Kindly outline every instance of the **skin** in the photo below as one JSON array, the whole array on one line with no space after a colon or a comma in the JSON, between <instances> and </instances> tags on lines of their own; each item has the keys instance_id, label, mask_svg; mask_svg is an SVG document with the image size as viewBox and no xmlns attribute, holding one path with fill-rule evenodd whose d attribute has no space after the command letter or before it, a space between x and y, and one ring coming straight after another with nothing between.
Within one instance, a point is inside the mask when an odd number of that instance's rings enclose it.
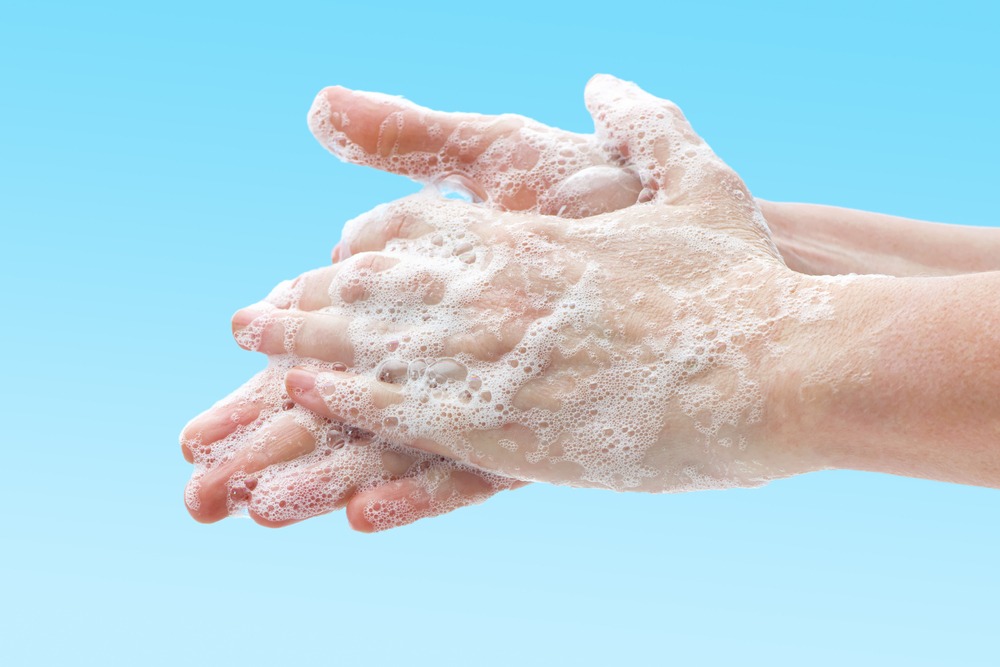
<instances>
[{"instance_id":1,"label":"skin","mask_svg":"<svg viewBox=\"0 0 1000 667\"><path fill-rule=\"evenodd\" d=\"M622 162L620 147L585 147L576 166L580 171L597 168L605 171L589 181L589 190L562 187L578 171L549 180L534 178L532 188L512 189L497 172L498 163L525 151L524 129L558 136L560 142L578 148L587 138L538 125L517 116L489 117L431 112L397 100L374 100L367 94L332 88L322 92L310 116L312 128L322 142L330 147L332 133L341 143L335 152L348 160L430 181L446 177L479 197L488 206L504 210L531 210L578 217L633 205L644 193L636 171ZM993 257L985 243L996 243L980 234L913 233L915 223L889 217L815 206L760 202L783 256L795 270L813 273L840 273L865 270L903 275L987 270ZM356 487L338 486L339 491L331 496L329 483L316 482L327 498L309 509L313 513L323 513L347 505L349 520L356 529L374 529L363 509L381 501L403 501L415 509L407 517L418 518L484 499L496 490L476 473L445 462L413 467L417 458L396 452L390 459L369 464L369 479L381 483L356 493ZM261 417L253 403L230 398L189 424L181 440L207 447L257 418L267 422L253 448L257 454L242 453L212 471L202 487L202 507L191 512L200 520L210 521L225 517L227 511L227 483L234 471L253 473L275 463L289 462L277 481L309 474L294 467L296 457L315 448L313 432L280 415ZM474 145L456 154L427 132L436 123L452 130L472 119ZM384 231L376 229L360 237L348 238L334 251L334 261L374 249ZM301 281L307 284L304 308L322 308L329 305L322 300L324 273L315 272ZM258 376L244 387L244 393L275 378ZM543 156L529 171L538 174L551 171ZM265 525L285 525L288 521L273 521L250 510L253 517ZM431 486L444 502L434 502L426 490ZM338 128L338 119L350 116L350 126ZM295 408L301 419L321 420ZM184 444L185 456L192 461L191 445ZM234 331L246 323L234 317ZM396 155L420 158L394 161ZM943 250L943 238L955 239ZM868 242L868 252L856 251ZM402 122L385 123L394 116ZM487 150L499 144L502 150Z\"/></svg>"},{"instance_id":2,"label":"skin","mask_svg":"<svg viewBox=\"0 0 1000 667\"><path fill-rule=\"evenodd\" d=\"M757 199L775 242L789 268L810 275L879 274L901 277L944 276L1000 270L1000 229L927 222L876 213L813 204L768 202Z\"/></svg>"},{"instance_id":3,"label":"skin","mask_svg":"<svg viewBox=\"0 0 1000 667\"><path fill-rule=\"evenodd\" d=\"M1000 386L1000 271L941 278L864 277L845 283L824 284L830 294L835 315L820 323L786 322L777 335L785 349L779 357L758 356L754 364L765 393L766 413L760 424L748 419L740 425L764 477L777 477L819 469L863 470L1000 488L1000 410L995 399ZM287 381L293 400L322 415L358 422L389 439L401 436L385 419L405 413L406 405L421 398L421 393L365 375L324 373L305 366L289 373ZM482 468L575 487L594 484L581 470L551 460L531 461L501 445L502 438L534 447L538 435L521 431L517 415L498 429L465 431L457 441L453 431L430 428L407 440L414 447L467 460ZM678 459L672 456L679 444L699 437L682 416L668 415L670 437L658 440L646 462L657 466L657 482L676 471ZM796 276L801 290L815 285L813 279L790 272L778 262L767 268L766 251L759 248L755 273L765 301L774 278ZM732 461L712 456L699 462L702 474L713 480L743 482L721 471ZM661 309L640 310L660 327L667 326ZM643 287L620 279L614 282L618 294ZM522 413L538 406L536 397L521 402ZM555 362L545 372L558 375L562 368ZM441 409L462 410L461 406L450 402ZM592 246L583 251L588 255L602 254ZM640 490L664 490L650 485ZM682 460L690 465L691 451Z\"/></svg>"},{"instance_id":4,"label":"skin","mask_svg":"<svg viewBox=\"0 0 1000 667\"><path fill-rule=\"evenodd\" d=\"M830 334L837 343L836 352L821 354L815 349L790 360L787 368L788 393L775 417L784 432L775 436L782 440L808 442L816 460L825 467L871 471L964 484L1000 488L1000 378L1000 271L937 278L866 278L845 286L838 298L842 312ZM829 380L806 382L809 374ZM837 379L836 368L851 370Z\"/></svg>"}]
</instances>

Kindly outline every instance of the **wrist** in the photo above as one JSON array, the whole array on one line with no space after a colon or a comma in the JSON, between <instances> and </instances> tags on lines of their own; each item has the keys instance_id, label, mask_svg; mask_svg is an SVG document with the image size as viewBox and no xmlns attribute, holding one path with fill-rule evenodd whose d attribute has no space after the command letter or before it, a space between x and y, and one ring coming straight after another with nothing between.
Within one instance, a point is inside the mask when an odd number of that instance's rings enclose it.
<instances>
[{"instance_id":1,"label":"wrist","mask_svg":"<svg viewBox=\"0 0 1000 667\"><path fill-rule=\"evenodd\" d=\"M799 454L811 469L836 468L862 470L981 485L1000 486L1000 409L995 398L1000 392L1000 273L982 273L944 278L910 278L866 277L818 279L828 284L833 312L830 320L796 327L775 403L775 437Z\"/></svg>"},{"instance_id":2,"label":"wrist","mask_svg":"<svg viewBox=\"0 0 1000 667\"><path fill-rule=\"evenodd\" d=\"M791 320L782 331L784 353L775 359L770 375L771 387L767 416L768 436L800 471L858 467L852 459L860 430L870 434L871 405L864 404L870 399L868 386L884 333L890 322L884 307L899 280L880 276L819 277L801 276L802 289L814 289L821 294L828 310L823 316L810 321Z\"/></svg>"}]
</instances>

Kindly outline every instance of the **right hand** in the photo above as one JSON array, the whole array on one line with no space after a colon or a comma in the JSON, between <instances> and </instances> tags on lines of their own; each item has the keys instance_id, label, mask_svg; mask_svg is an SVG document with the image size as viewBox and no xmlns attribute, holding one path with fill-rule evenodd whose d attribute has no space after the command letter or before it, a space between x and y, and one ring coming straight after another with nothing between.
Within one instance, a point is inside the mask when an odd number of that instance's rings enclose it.
<instances>
[{"instance_id":1,"label":"right hand","mask_svg":"<svg viewBox=\"0 0 1000 667\"><path fill-rule=\"evenodd\" d=\"M599 118L595 118L596 134L582 135L552 128L517 115L491 116L434 112L397 98L334 87L321 92L309 114L310 127L319 140L342 159L409 176L417 181L439 183L447 181L468 191L489 207L504 210L530 210L574 219L616 210L653 198L658 184L644 181L629 160L628 141L608 136ZM429 462L415 452L391 454L392 461L370 455L363 466L342 459L355 453L351 447L338 450L331 461L344 465L315 467L310 454L334 425L294 407L289 415L280 408L287 399L278 381L287 359L262 374L188 425L181 437L186 458L200 467L187 492L189 510L200 521L215 521L249 503L253 518L264 525L283 525L346 506L352 526L363 531L379 528L366 519L362 509L380 501L401 508L398 524L481 501L498 490L523 483L480 475L444 460ZM364 250L365 238L352 238L334 248L334 261ZM588 106L592 109L595 84L615 84L613 77L598 76L587 87ZM308 502L300 502L301 488L309 487ZM242 480L251 477L255 490L247 489Z\"/></svg>"}]
</instances>

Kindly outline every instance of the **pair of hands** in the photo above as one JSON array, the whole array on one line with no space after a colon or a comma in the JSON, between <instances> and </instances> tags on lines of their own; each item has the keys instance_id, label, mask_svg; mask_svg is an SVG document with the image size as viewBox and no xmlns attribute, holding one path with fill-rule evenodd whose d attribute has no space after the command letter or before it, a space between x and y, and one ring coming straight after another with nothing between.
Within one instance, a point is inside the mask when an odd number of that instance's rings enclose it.
<instances>
[{"instance_id":1,"label":"pair of hands","mask_svg":"<svg viewBox=\"0 0 1000 667\"><path fill-rule=\"evenodd\" d=\"M234 315L233 332L241 346L270 355L268 368L186 427L181 437L185 457L196 465L185 499L195 519L212 522L244 508L261 524L279 526L344 507L354 529L381 530L468 505L529 481L657 492L754 485L821 466L786 442L765 416L790 399L778 371L801 348L814 322L831 319L831 283L792 272L782 262L759 209L739 177L695 134L676 106L613 77L597 76L584 93L596 126L593 136L563 132L520 117L437 113L394 98L333 88L322 92L310 112L310 127L321 142L345 160L463 189L480 202L473 204L423 194L380 207L348 224L331 265L278 286L266 300Z\"/></svg>"}]
</instances>

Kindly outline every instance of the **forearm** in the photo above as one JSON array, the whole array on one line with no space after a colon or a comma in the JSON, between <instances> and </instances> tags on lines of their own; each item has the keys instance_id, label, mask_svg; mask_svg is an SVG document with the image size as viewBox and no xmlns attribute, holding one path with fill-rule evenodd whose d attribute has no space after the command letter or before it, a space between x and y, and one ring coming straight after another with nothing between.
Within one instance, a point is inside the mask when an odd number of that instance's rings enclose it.
<instances>
[{"instance_id":1,"label":"forearm","mask_svg":"<svg viewBox=\"0 0 1000 667\"><path fill-rule=\"evenodd\" d=\"M803 357L809 371L798 374L796 392L800 417L793 418L789 428L797 437L810 440L809 447L820 467L858 469L1000 488L1000 271L945 278L864 278L837 287L835 294L835 335L824 334Z\"/></svg>"},{"instance_id":2,"label":"forearm","mask_svg":"<svg viewBox=\"0 0 1000 667\"><path fill-rule=\"evenodd\" d=\"M821 205L758 201L787 265L794 270L812 275L879 274L898 276L941 276L1000 270L1000 229L925 222L881 214Z\"/></svg>"}]
</instances>

